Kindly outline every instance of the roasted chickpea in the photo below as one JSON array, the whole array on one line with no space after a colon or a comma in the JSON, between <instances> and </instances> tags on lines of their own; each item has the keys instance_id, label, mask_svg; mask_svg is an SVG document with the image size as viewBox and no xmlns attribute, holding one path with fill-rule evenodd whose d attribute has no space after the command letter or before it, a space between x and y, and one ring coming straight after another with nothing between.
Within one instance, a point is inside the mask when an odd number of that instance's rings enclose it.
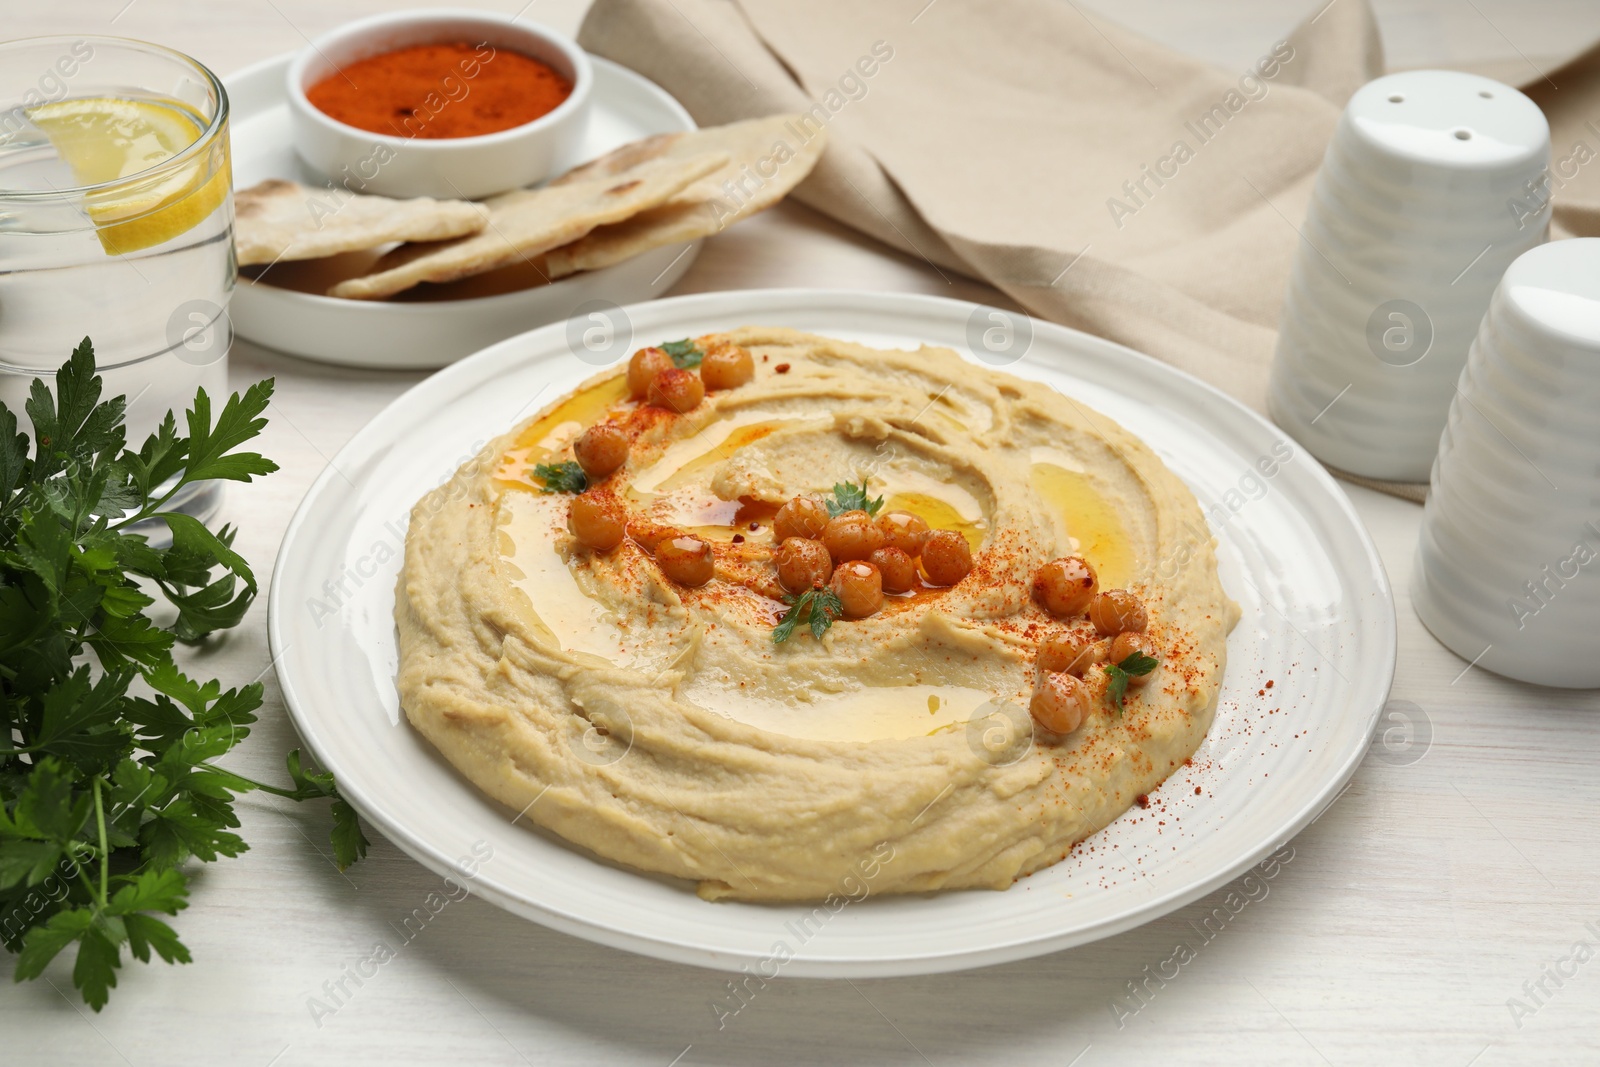
<instances>
[{"instance_id":1,"label":"roasted chickpea","mask_svg":"<svg viewBox=\"0 0 1600 1067\"><path fill-rule=\"evenodd\" d=\"M886 544L899 550L914 559L921 553L923 544L930 531L928 523L919 516L903 511L890 511L878 516L877 525L885 536Z\"/></svg>"},{"instance_id":2,"label":"roasted chickpea","mask_svg":"<svg viewBox=\"0 0 1600 1067\"><path fill-rule=\"evenodd\" d=\"M617 547L624 538L625 525L620 508L601 499L592 492L584 492L574 497L570 506L568 525L572 534L583 547L599 552L609 552Z\"/></svg>"},{"instance_id":3,"label":"roasted chickpea","mask_svg":"<svg viewBox=\"0 0 1600 1067\"><path fill-rule=\"evenodd\" d=\"M951 530L937 530L931 532L924 541L921 553L922 569L931 583L940 586L952 586L957 584L972 570L972 558L969 543L961 533Z\"/></svg>"},{"instance_id":4,"label":"roasted chickpea","mask_svg":"<svg viewBox=\"0 0 1600 1067\"><path fill-rule=\"evenodd\" d=\"M1035 720L1046 729L1063 734L1071 733L1080 726L1090 710L1090 699L1087 687L1078 677L1062 672L1048 672L1041 674L1035 686L1029 709Z\"/></svg>"},{"instance_id":5,"label":"roasted chickpea","mask_svg":"<svg viewBox=\"0 0 1600 1067\"><path fill-rule=\"evenodd\" d=\"M883 604L883 590L880 572L876 566L867 561L855 560L842 563L835 569L830 586L841 601L843 614L849 618L863 618L876 613Z\"/></svg>"},{"instance_id":6,"label":"roasted chickpea","mask_svg":"<svg viewBox=\"0 0 1600 1067\"><path fill-rule=\"evenodd\" d=\"M648 347L635 352L628 363L627 380L630 397L637 399L643 399L647 397L650 385L657 375L664 371L675 367L673 360L664 350L654 347Z\"/></svg>"},{"instance_id":7,"label":"roasted chickpea","mask_svg":"<svg viewBox=\"0 0 1600 1067\"><path fill-rule=\"evenodd\" d=\"M627 536L652 555L661 542L672 537L678 536L683 532L673 527L645 520L633 520L628 522L626 529Z\"/></svg>"},{"instance_id":8,"label":"roasted chickpea","mask_svg":"<svg viewBox=\"0 0 1600 1067\"><path fill-rule=\"evenodd\" d=\"M797 537L791 537L784 540L774 555L780 584L790 593L802 593L827 583L833 570L833 563L827 549L820 541Z\"/></svg>"},{"instance_id":9,"label":"roasted chickpea","mask_svg":"<svg viewBox=\"0 0 1600 1067\"><path fill-rule=\"evenodd\" d=\"M1051 561L1040 567L1036 573L1033 584L1033 597L1046 611L1058 617L1068 617L1085 612L1098 589L1097 577L1093 568L1087 561L1077 556L1070 556Z\"/></svg>"},{"instance_id":10,"label":"roasted chickpea","mask_svg":"<svg viewBox=\"0 0 1600 1067\"><path fill-rule=\"evenodd\" d=\"M891 593L905 593L918 584L917 566L913 557L897 547L886 546L873 551L867 559L880 571L884 591Z\"/></svg>"},{"instance_id":11,"label":"roasted chickpea","mask_svg":"<svg viewBox=\"0 0 1600 1067\"><path fill-rule=\"evenodd\" d=\"M1097 594L1090 603L1088 614L1091 622L1099 633L1108 636L1114 636L1128 631L1141 632L1145 630L1148 620L1145 606L1137 595L1122 589L1112 589Z\"/></svg>"},{"instance_id":12,"label":"roasted chickpea","mask_svg":"<svg viewBox=\"0 0 1600 1067\"><path fill-rule=\"evenodd\" d=\"M700 368L700 376L707 390L731 389L746 384L754 377L754 363L749 351L734 345L719 345L705 352Z\"/></svg>"},{"instance_id":13,"label":"roasted chickpea","mask_svg":"<svg viewBox=\"0 0 1600 1067\"><path fill-rule=\"evenodd\" d=\"M650 404L683 414L694 409L704 399L705 389L700 378L688 370L673 367L659 372L648 386L648 398Z\"/></svg>"},{"instance_id":14,"label":"roasted chickpea","mask_svg":"<svg viewBox=\"0 0 1600 1067\"><path fill-rule=\"evenodd\" d=\"M621 428L611 425L601 424L590 427L574 441L574 454L577 461L587 475L592 479L602 479L623 466L629 455L630 443L627 435Z\"/></svg>"},{"instance_id":15,"label":"roasted chickpea","mask_svg":"<svg viewBox=\"0 0 1600 1067\"><path fill-rule=\"evenodd\" d=\"M1081 641L1065 631L1050 634L1040 644L1036 655L1035 664L1040 671L1066 673L1081 678L1088 669L1104 661L1106 657L1106 648L1103 642Z\"/></svg>"},{"instance_id":16,"label":"roasted chickpea","mask_svg":"<svg viewBox=\"0 0 1600 1067\"><path fill-rule=\"evenodd\" d=\"M811 497L797 496L779 508L774 517L773 528L774 536L780 543L792 537L807 538L820 538L829 518L826 507L818 500Z\"/></svg>"},{"instance_id":17,"label":"roasted chickpea","mask_svg":"<svg viewBox=\"0 0 1600 1067\"><path fill-rule=\"evenodd\" d=\"M1118 635L1111 641L1108 658L1111 663L1119 665L1129 657L1137 653L1159 659L1155 654L1153 642L1143 633L1128 631ZM1158 667L1145 674L1128 674L1128 684L1132 687L1141 687L1147 684L1153 676Z\"/></svg>"},{"instance_id":18,"label":"roasted chickpea","mask_svg":"<svg viewBox=\"0 0 1600 1067\"><path fill-rule=\"evenodd\" d=\"M823 530L822 539L835 561L864 560L884 544L884 535L865 510L851 510L829 519Z\"/></svg>"},{"instance_id":19,"label":"roasted chickpea","mask_svg":"<svg viewBox=\"0 0 1600 1067\"><path fill-rule=\"evenodd\" d=\"M703 586L711 580L714 574L714 559L711 545L701 538L685 533L660 541L655 550L655 558L663 573L672 581L691 588Z\"/></svg>"}]
</instances>

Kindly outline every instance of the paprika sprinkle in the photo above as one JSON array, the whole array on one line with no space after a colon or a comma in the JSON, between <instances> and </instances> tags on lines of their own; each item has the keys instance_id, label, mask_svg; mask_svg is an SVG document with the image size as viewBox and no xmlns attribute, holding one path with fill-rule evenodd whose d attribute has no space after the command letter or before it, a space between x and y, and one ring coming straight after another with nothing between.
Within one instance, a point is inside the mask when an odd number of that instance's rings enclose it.
<instances>
[{"instance_id":1,"label":"paprika sprinkle","mask_svg":"<svg viewBox=\"0 0 1600 1067\"><path fill-rule=\"evenodd\" d=\"M519 53L460 42L405 47L355 62L309 87L305 94L314 107L336 120L365 131L407 138L440 139L478 136L506 130L533 121L558 107L572 93L573 84L545 62Z\"/></svg>"}]
</instances>

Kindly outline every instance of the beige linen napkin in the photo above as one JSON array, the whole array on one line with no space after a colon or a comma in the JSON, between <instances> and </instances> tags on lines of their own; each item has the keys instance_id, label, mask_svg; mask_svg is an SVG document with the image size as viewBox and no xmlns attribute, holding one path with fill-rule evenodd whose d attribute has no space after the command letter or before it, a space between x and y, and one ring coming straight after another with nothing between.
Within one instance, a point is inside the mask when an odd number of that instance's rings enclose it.
<instances>
[{"instance_id":1,"label":"beige linen napkin","mask_svg":"<svg viewBox=\"0 0 1600 1067\"><path fill-rule=\"evenodd\" d=\"M807 112L829 131L830 149L794 195L818 210L932 264L989 281L1034 314L1127 344L1205 379L1262 411L1282 296L1316 171L1346 97L1384 69L1376 25L1365 0L1333 0L1320 6L1283 41L1262 41L1260 57L1247 68L1228 72L1154 44L1065 0L807 0L595 0L579 35L585 48L634 68L672 92L703 125L784 111ZM1565 136L1600 147L1600 129L1584 125L1600 98L1599 49L1529 88L1551 116L1560 159ZM1600 163L1577 167L1558 197L1573 203L1556 218L1568 226L1600 227ZM1376 486L1418 500L1424 487L1380 484ZM1581 207L1580 184L1592 193Z\"/></svg>"}]
</instances>

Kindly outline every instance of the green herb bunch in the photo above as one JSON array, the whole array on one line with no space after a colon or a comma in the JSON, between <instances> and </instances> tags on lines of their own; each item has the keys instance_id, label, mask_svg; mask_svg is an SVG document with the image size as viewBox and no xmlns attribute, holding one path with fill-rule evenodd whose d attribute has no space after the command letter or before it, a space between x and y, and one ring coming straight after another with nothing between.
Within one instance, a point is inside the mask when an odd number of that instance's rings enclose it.
<instances>
[{"instance_id":1,"label":"green herb bunch","mask_svg":"<svg viewBox=\"0 0 1600 1067\"><path fill-rule=\"evenodd\" d=\"M352 808L338 796L332 776L304 771L297 751L288 756L289 789L250 780L213 763L246 737L264 693L259 682L232 689L188 677L173 660L174 643L193 644L240 621L258 593L251 567L233 550L234 530L212 531L194 517L159 510L183 489L208 480L249 481L278 468L259 454L237 450L264 427L271 379L232 396L215 418L203 389L185 415L187 434L180 434L172 413L136 452L126 447L123 397L103 401L88 338L55 376L55 394L37 379L25 406L33 436L19 431L18 415L0 403L0 939L17 957L15 980L36 979L56 956L76 944L73 983L93 1009L104 1007L126 950L141 961L189 962L191 954L165 919L187 907L186 861L236 856L246 850L232 806L235 795L257 789L290 799L333 798L333 850L341 866L357 861L368 847ZM164 522L171 546L159 549L134 528Z\"/></svg>"}]
</instances>

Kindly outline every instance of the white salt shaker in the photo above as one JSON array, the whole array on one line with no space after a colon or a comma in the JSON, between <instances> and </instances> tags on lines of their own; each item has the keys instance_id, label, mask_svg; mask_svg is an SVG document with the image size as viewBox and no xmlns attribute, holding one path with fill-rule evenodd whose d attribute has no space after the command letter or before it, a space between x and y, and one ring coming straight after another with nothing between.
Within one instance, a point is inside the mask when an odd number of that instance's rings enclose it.
<instances>
[{"instance_id":1,"label":"white salt shaker","mask_svg":"<svg viewBox=\"0 0 1600 1067\"><path fill-rule=\"evenodd\" d=\"M1522 681L1572 688L1600 687L1600 330L1600 239L1571 239L1544 245L1525 253L1505 271L1473 346L1444 430L1425 510L1412 584L1414 610L1429 630L1456 654L1487 669Z\"/></svg>"},{"instance_id":2,"label":"white salt shaker","mask_svg":"<svg viewBox=\"0 0 1600 1067\"><path fill-rule=\"evenodd\" d=\"M1270 385L1269 406L1275 420L1319 459L1333 467L1371 478L1416 482L1426 481L1452 396L1474 334L1501 274L1517 256L1546 239L1549 217L1547 177L1550 150L1549 125L1539 108L1518 90L1486 78L1450 71L1413 71L1378 78L1355 92L1343 114L1318 175L1286 297Z\"/></svg>"}]
</instances>

